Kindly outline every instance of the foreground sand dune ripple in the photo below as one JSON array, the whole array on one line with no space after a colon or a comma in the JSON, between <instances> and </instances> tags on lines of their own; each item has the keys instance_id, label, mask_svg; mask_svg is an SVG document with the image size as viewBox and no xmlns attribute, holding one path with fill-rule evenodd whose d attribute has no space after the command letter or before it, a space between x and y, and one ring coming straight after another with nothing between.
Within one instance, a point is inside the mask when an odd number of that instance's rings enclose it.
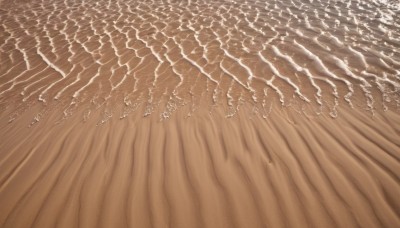
<instances>
[{"instance_id":1,"label":"foreground sand dune ripple","mask_svg":"<svg viewBox=\"0 0 400 228\"><path fill-rule=\"evenodd\" d=\"M256 115L249 119L247 111L239 111L235 117L228 119L220 111L211 115L206 111L200 111L192 118L185 118L185 113L179 112L167 121L159 122L156 115L144 118L138 112L123 120L113 118L105 124L96 127L97 116L82 124L81 115L75 115L68 120L55 125L57 115L52 115L28 129L25 127L30 123L31 115L25 114L16 122L10 124L3 122L1 126L0 195L0 227L397 227L400 223L399 211L400 123L399 114L389 111L383 115L377 114L374 118L362 111L346 110L336 119L324 115L314 119L289 111L274 111L266 120Z\"/></svg>"},{"instance_id":2,"label":"foreground sand dune ripple","mask_svg":"<svg viewBox=\"0 0 400 228\"><path fill-rule=\"evenodd\" d=\"M326 0L216 1L130 0L126 1L26 0L0 1L0 227L266 227L400 227L400 5L396 1L374 0Z\"/></svg>"}]
</instances>

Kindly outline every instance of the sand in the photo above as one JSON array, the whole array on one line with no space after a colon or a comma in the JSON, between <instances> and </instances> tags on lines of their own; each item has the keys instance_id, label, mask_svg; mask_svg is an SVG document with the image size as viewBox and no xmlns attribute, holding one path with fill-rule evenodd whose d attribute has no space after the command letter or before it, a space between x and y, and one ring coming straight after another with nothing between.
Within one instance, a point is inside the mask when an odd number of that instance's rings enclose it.
<instances>
[{"instance_id":1,"label":"sand","mask_svg":"<svg viewBox=\"0 0 400 228\"><path fill-rule=\"evenodd\" d=\"M393 1L374 0L360 1L277 0L217 1L130 0L126 1L18 0L0 2L0 227L97 227L200 227L230 228L281 227L400 227L400 5Z\"/></svg>"},{"instance_id":2,"label":"sand","mask_svg":"<svg viewBox=\"0 0 400 228\"><path fill-rule=\"evenodd\" d=\"M216 110L212 113L200 111L188 119L183 110L166 121L160 121L158 116L143 117L139 111L123 120L113 118L104 124L96 126L99 117L93 117L84 123L83 115L78 114L57 124L58 116L53 114L29 128L31 116L10 124L5 121L1 122L0 205L0 227L395 227L400 224L399 218L400 120L398 113L388 112L373 117L365 112L351 109L343 110L336 120L327 115L308 117L290 109L274 109L266 120L243 109L234 118L227 118Z\"/></svg>"}]
</instances>

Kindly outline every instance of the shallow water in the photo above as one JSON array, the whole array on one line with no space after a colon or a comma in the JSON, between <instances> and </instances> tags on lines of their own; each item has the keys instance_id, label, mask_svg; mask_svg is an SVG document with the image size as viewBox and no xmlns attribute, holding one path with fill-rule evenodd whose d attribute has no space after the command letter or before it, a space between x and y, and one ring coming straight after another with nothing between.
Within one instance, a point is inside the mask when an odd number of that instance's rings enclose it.
<instances>
[{"instance_id":1,"label":"shallow water","mask_svg":"<svg viewBox=\"0 0 400 228\"><path fill-rule=\"evenodd\" d=\"M0 1L0 227L228 227L400 227L400 89L400 34L399 5L394 1L375 0L367 1L238 1L54 1Z\"/></svg>"},{"instance_id":2,"label":"shallow water","mask_svg":"<svg viewBox=\"0 0 400 228\"><path fill-rule=\"evenodd\" d=\"M259 109L268 109L267 104L276 101L285 106L301 103L308 103L335 116L339 105L357 106L368 110L396 108L400 105L399 95L400 81L400 30L399 5L395 2L373 1L167 1L18 1L1 3L0 48L0 101L2 105L42 102L47 103L63 102L65 108L85 102L100 103L124 102L127 106L144 102L149 106L144 115L148 115L161 100L179 106L205 99L212 105L225 104L232 110L228 115L234 115L239 105L244 102L249 102ZM163 116L167 117L171 114L166 106Z\"/></svg>"}]
</instances>

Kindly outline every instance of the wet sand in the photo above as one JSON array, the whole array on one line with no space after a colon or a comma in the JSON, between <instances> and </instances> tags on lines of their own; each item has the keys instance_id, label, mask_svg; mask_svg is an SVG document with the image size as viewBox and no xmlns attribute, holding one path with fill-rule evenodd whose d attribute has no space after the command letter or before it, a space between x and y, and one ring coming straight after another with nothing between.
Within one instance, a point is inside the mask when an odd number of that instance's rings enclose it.
<instances>
[{"instance_id":1,"label":"wet sand","mask_svg":"<svg viewBox=\"0 0 400 228\"><path fill-rule=\"evenodd\" d=\"M400 74L400 5L393 1L301 1L297 0L269 1L167 1L53 1L0 1L0 227L252 227L400 227Z\"/></svg>"}]
</instances>

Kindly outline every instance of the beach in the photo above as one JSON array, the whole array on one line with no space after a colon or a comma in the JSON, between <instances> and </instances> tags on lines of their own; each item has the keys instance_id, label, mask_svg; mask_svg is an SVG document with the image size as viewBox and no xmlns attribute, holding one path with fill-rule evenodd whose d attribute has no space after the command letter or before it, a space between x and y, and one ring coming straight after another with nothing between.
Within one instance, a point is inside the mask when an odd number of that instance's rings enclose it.
<instances>
[{"instance_id":1,"label":"beach","mask_svg":"<svg viewBox=\"0 0 400 228\"><path fill-rule=\"evenodd\" d=\"M400 227L400 38L400 5L390 1L296 1L206 1L41 1L0 1L0 227L270 227Z\"/></svg>"}]
</instances>

